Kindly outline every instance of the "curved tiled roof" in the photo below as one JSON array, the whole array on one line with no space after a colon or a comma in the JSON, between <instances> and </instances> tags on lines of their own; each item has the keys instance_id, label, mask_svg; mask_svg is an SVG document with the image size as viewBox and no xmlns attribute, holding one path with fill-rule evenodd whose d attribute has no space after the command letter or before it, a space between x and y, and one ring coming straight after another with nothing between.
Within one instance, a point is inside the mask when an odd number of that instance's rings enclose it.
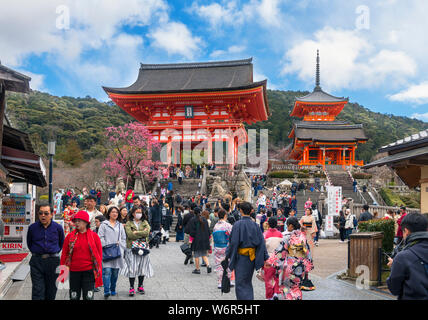
<instances>
[{"instance_id":1,"label":"curved tiled roof","mask_svg":"<svg viewBox=\"0 0 428 320\"><path fill-rule=\"evenodd\" d=\"M330 103L341 102L347 102L349 98L340 97L336 97L323 91L320 87L316 87L313 92L301 97L295 97L296 101L309 102L316 102L327 103L332 102Z\"/></svg>"},{"instance_id":2,"label":"curved tiled roof","mask_svg":"<svg viewBox=\"0 0 428 320\"><path fill-rule=\"evenodd\" d=\"M128 87L122 88L115 88L103 87L106 92L129 94L152 93L187 92L192 91L205 91L226 90L252 88L258 86L266 85L266 80L258 82L253 82L253 69L252 58L242 60L188 63L166 64L141 64L138 77L135 83Z\"/></svg>"}]
</instances>

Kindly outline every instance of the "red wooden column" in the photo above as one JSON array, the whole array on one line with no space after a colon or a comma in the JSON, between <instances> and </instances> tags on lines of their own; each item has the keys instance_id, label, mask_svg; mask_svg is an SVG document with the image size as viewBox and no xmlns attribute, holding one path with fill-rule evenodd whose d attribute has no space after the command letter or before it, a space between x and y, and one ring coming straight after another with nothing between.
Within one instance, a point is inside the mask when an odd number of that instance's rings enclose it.
<instances>
[{"instance_id":1,"label":"red wooden column","mask_svg":"<svg viewBox=\"0 0 428 320\"><path fill-rule=\"evenodd\" d=\"M212 144L213 142L212 137L211 135L208 141L207 154L207 160L208 164L211 164L212 162L212 150L213 152Z\"/></svg>"},{"instance_id":2,"label":"red wooden column","mask_svg":"<svg viewBox=\"0 0 428 320\"><path fill-rule=\"evenodd\" d=\"M171 139L172 141L171 137L168 138L167 147L167 164L170 165L172 161L172 144Z\"/></svg>"}]
</instances>

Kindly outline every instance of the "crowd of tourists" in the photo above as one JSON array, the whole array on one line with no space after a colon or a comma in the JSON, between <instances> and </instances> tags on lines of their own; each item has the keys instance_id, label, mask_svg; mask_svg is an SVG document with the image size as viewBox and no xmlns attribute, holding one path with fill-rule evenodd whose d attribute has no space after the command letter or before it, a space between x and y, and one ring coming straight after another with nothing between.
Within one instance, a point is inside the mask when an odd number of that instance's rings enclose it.
<instances>
[{"instance_id":1,"label":"crowd of tourists","mask_svg":"<svg viewBox=\"0 0 428 320\"><path fill-rule=\"evenodd\" d=\"M199 275L204 267L207 274L215 272L218 288L223 292L233 286L238 300L254 300L252 278L256 271L256 278L264 282L266 300L302 300L302 290L316 290L308 275L314 267L312 252L317 245L322 223L322 215L309 197L304 206L305 213L299 220L296 215L295 195L282 192L275 193L269 200L261 190L255 206L229 194L214 203L209 203L206 195L198 194L185 200L169 186L161 186L160 193L141 198L129 188L124 195L117 193L108 202L97 206L97 196L89 193L79 205L72 193L64 207L64 229L53 221L53 209L47 205L41 205L38 210L39 220L30 226L27 235L27 243L32 255L30 263L32 284L32 296L34 300L55 299L58 283L69 279L69 296L71 300L92 300L95 292L99 292L103 287L105 299L117 295L117 282L120 275L128 278L130 298L137 293L144 294L144 280L155 275L150 259L150 251L168 242L173 216L177 217L175 242L182 241L181 250L184 254L184 265L194 265L192 274ZM403 206L399 212L390 212L382 219L393 219L396 226L396 251L390 259L391 275L387 281L389 289L401 299L426 297L427 284L422 272L426 267L428 232L426 218L419 214L408 214ZM357 226L358 222L376 219L376 212L370 213L366 204L358 219L345 207L339 218L340 241L345 241ZM403 272L411 276L404 279ZM56 272L59 265L61 273Z\"/></svg>"},{"instance_id":2,"label":"crowd of tourists","mask_svg":"<svg viewBox=\"0 0 428 320\"><path fill-rule=\"evenodd\" d=\"M207 257L212 254L214 258L214 269L217 275L217 287L223 291L226 277L230 286L235 286L237 300L250 300L254 298L252 282L252 277L255 271L259 270L257 277L265 283L266 293L266 299L271 300L285 299L294 300L302 298L301 290L315 290L314 286L308 278L308 274L313 267L311 252L318 229L313 216L312 207L306 209L306 215L299 220L295 216L295 210L285 216L280 207L275 213L265 208L255 208L249 203L229 195L222 199L218 200L212 207L210 203L203 204L191 201L185 203L182 210L177 211L178 219L177 228L184 231L184 244L180 247L185 255L184 265L195 263L195 268L192 273L201 274L200 266L206 267L209 274L212 270ZM177 232L177 239L181 239L182 235ZM200 257L205 264L200 264Z\"/></svg>"},{"instance_id":3,"label":"crowd of tourists","mask_svg":"<svg viewBox=\"0 0 428 320\"><path fill-rule=\"evenodd\" d=\"M169 240L169 232L172 222L172 212L169 208L168 197L150 197L150 203L143 202L130 188L125 195L124 199L117 203L100 204L97 209L97 195L88 194L83 200L83 206L79 207L75 198L69 197L63 212L64 218L64 228L53 220L53 209L48 205L41 205L38 209L38 221L30 226L27 236L27 243L32 255L30 262L32 285L32 300L51 300L55 299L57 289L56 282L63 282L69 280L69 295L71 300L79 300L81 297L86 300L92 300L95 292L99 292L103 286L105 299L118 294L116 288L119 275L129 278L129 296L133 297L136 293L145 294L144 285L144 280L153 276L154 272L150 259L150 251L153 247L159 248L160 244L166 244ZM60 266L61 274L57 274L55 269Z\"/></svg>"}]
</instances>

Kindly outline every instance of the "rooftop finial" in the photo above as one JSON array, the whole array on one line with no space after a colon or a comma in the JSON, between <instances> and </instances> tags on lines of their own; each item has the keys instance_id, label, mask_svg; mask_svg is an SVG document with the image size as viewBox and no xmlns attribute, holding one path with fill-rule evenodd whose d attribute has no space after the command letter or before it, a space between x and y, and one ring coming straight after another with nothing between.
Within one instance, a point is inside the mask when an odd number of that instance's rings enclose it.
<instances>
[{"instance_id":1,"label":"rooftop finial","mask_svg":"<svg viewBox=\"0 0 428 320\"><path fill-rule=\"evenodd\" d=\"M317 49L317 53L316 66L316 85L314 90L316 91L321 90L320 83L320 68L319 61L320 63L319 53L319 49Z\"/></svg>"}]
</instances>

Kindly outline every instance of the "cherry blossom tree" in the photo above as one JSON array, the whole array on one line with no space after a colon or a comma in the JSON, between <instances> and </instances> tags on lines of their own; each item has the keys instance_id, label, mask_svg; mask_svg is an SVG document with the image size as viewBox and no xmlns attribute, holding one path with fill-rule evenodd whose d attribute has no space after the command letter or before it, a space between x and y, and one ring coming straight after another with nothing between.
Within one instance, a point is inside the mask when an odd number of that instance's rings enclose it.
<instances>
[{"instance_id":1,"label":"cherry blossom tree","mask_svg":"<svg viewBox=\"0 0 428 320\"><path fill-rule=\"evenodd\" d=\"M150 183L159 174L158 169L161 162L151 160L152 152L160 152L161 146L159 142L155 141L145 126L136 122L135 122L116 127L109 127L105 129L105 135L107 139L107 146L110 151L105 161L102 166L105 170L105 173L115 182L117 178L122 177L125 182L129 176L130 186L134 185L135 179L141 177Z\"/></svg>"}]
</instances>

